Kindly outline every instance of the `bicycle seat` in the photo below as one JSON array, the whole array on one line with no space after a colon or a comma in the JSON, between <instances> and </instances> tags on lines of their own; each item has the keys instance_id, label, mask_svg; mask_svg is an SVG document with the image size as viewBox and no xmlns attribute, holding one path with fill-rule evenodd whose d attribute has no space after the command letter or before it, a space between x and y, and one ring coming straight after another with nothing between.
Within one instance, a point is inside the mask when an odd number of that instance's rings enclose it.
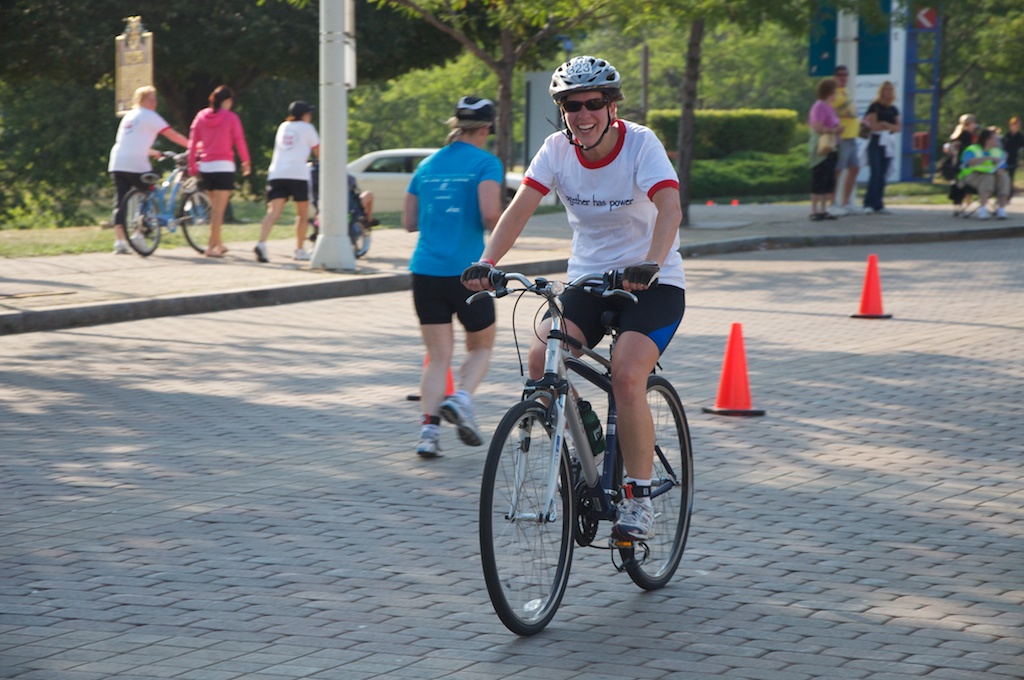
<instances>
[{"instance_id":1,"label":"bicycle seat","mask_svg":"<svg viewBox=\"0 0 1024 680\"><path fill-rule=\"evenodd\" d=\"M148 185L156 184L160 179L160 175L156 173L152 172L143 173L140 177L140 181L145 184L150 184Z\"/></svg>"}]
</instances>

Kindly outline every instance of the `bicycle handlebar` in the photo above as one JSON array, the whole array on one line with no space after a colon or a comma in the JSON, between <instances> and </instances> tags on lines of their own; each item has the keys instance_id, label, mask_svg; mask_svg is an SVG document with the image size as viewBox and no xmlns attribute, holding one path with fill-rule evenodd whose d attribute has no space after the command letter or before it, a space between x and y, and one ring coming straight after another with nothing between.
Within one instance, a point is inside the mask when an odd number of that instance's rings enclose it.
<instances>
[{"instance_id":1,"label":"bicycle handlebar","mask_svg":"<svg viewBox=\"0 0 1024 680\"><path fill-rule=\"evenodd\" d=\"M499 298L521 289L509 289L506 284L511 280L522 284L523 290L535 293L551 299L561 294L567 288L578 288L599 297L622 297L635 303L639 301L633 293L622 289L622 273L614 271L585 274L567 283L548 280L542 277L532 280L524 274L515 272L503 272L495 269L490 272L488 278L495 291L481 291L473 294L466 300L470 304L485 296Z\"/></svg>"}]
</instances>

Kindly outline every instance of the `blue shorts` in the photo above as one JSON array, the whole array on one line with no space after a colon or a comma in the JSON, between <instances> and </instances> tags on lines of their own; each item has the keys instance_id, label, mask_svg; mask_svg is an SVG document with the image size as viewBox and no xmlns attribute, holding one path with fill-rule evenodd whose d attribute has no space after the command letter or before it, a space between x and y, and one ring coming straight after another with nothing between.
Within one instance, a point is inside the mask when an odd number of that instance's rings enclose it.
<instances>
[{"instance_id":1,"label":"blue shorts","mask_svg":"<svg viewBox=\"0 0 1024 680\"><path fill-rule=\"evenodd\" d=\"M854 169L859 167L859 161L857 145L857 138L845 138L840 141L838 150L839 154L838 161L836 167L836 172L849 168Z\"/></svg>"}]
</instances>

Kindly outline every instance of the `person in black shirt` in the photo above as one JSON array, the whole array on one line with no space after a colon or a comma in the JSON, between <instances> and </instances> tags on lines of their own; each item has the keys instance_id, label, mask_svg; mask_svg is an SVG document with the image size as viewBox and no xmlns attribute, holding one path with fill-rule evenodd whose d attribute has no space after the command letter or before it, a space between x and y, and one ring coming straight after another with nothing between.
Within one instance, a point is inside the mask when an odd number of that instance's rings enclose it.
<instances>
[{"instance_id":1,"label":"person in black shirt","mask_svg":"<svg viewBox=\"0 0 1024 680\"><path fill-rule=\"evenodd\" d=\"M1020 151L1024 146L1024 133L1021 132L1021 121L1019 117L1015 116L1009 120L1009 131L1002 139L1002 145L1006 155L1005 161L1010 179L1010 198L1012 198L1014 187L1014 175L1018 165Z\"/></svg>"},{"instance_id":2,"label":"person in black shirt","mask_svg":"<svg viewBox=\"0 0 1024 680\"><path fill-rule=\"evenodd\" d=\"M871 130L871 136L868 147L868 157L870 172L864 203L865 213L891 214L884 204L884 193L887 172L898 151L898 144L893 134L901 131L899 112L895 104L895 87L891 81L885 80L879 88L877 97L868 107L865 120Z\"/></svg>"}]
</instances>

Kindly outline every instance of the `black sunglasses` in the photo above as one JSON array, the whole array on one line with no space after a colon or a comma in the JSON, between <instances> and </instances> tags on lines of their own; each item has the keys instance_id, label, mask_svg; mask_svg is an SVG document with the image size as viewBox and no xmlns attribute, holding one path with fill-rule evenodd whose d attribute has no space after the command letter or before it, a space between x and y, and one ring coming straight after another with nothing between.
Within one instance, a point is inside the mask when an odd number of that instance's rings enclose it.
<instances>
[{"instance_id":1,"label":"black sunglasses","mask_svg":"<svg viewBox=\"0 0 1024 680\"><path fill-rule=\"evenodd\" d=\"M604 108L608 105L609 101L607 97L603 97L596 99L589 99L584 101L572 100L566 100L560 103L563 110L570 113L575 113L581 111L585 106L588 111L598 111Z\"/></svg>"}]
</instances>

